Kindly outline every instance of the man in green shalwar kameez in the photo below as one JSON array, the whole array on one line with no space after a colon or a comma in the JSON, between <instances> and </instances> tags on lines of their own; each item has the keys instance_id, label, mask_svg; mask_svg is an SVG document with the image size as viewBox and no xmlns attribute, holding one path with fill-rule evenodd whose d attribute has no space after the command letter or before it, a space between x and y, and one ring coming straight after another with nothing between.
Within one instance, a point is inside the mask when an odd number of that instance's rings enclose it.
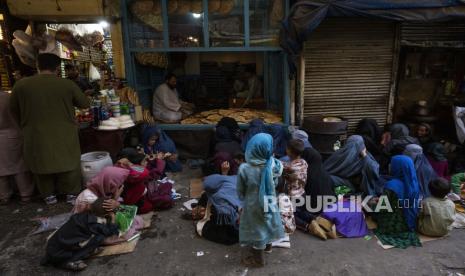
<instances>
[{"instance_id":1,"label":"man in green shalwar kameez","mask_svg":"<svg viewBox=\"0 0 465 276\"><path fill-rule=\"evenodd\" d=\"M39 74L18 81L13 88L10 105L12 114L18 122L22 131L24 139L24 158L29 168L33 172L39 191L47 204L53 204L57 202L56 193L67 195L67 201L71 202L80 191L81 186L80 159L80 147L78 133L78 126L75 120L75 111L74 107L83 108L89 107L89 100L74 82L57 76L60 60L58 56L46 53L38 55L38 68Z\"/></svg>"}]
</instances>

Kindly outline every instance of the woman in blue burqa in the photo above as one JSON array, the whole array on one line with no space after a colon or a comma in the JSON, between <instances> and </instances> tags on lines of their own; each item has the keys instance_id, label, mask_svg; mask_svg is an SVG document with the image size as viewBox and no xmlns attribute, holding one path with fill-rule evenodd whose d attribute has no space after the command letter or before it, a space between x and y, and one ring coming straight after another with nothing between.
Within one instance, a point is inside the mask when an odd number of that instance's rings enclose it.
<instances>
[{"instance_id":1,"label":"woman in blue burqa","mask_svg":"<svg viewBox=\"0 0 465 276\"><path fill-rule=\"evenodd\" d=\"M383 188L383 182L379 174L379 164L367 150L362 137L358 135L353 135L348 138L344 147L332 154L324 163L324 167L331 176L334 186L347 186L354 192L361 192L366 195L381 195Z\"/></svg>"},{"instance_id":2,"label":"woman in blue burqa","mask_svg":"<svg viewBox=\"0 0 465 276\"><path fill-rule=\"evenodd\" d=\"M429 162L427 158L423 153L422 147L416 144L410 144L405 147L404 154L408 156L413 160L419 184L422 198L430 197L429 184L430 182L438 178L436 173Z\"/></svg>"}]
</instances>

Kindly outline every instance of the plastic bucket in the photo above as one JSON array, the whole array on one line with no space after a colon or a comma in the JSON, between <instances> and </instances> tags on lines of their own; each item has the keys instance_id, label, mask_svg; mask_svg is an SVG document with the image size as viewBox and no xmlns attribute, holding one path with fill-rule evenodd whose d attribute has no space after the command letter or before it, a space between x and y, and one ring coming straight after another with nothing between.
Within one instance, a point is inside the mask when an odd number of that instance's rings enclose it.
<instances>
[{"instance_id":1,"label":"plastic bucket","mask_svg":"<svg viewBox=\"0 0 465 276\"><path fill-rule=\"evenodd\" d=\"M84 186L90 180L96 175L104 168L113 165L112 160L108 152L98 151L100 152L92 152L81 155L81 169Z\"/></svg>"}]
</instances>

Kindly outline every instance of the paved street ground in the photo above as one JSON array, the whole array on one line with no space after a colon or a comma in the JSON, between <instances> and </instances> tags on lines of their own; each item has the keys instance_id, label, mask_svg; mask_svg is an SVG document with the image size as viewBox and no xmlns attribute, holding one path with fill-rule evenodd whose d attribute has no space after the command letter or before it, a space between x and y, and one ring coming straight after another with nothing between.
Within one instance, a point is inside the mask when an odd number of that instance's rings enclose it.
<instances>
[{"instance_id":1,"label":"paved street ground","mask_svg":"<svg viewBox=\"0 0 465 276\"><path fill-rule=\"evenodd\" d=\"M157 213L150 230L144 233L135 250L132 254L99 258L88 261L89 268L80 275L247 275L281 275L285 276L296 275L458 275L465 274L465 230L455 230L445 239L426 243L420 248L397 249L385 250L376 244L376 239L342 239L322 241L301 232L296 233L291 237L292 249L274 249L272 254L267 256L267 266L261 269L246 269L240 265L240 247L219 245L202 239L196 236L192 222L180 218L182 212L182 204L187 198L183 197L172 210ZM26 206L15 204L0 208L0 275L65 275L70 273L50 267L41 267L39 263L44 251L46 233L33 236L28 235L35 227L30 218L38 216L57 214L68 211L70 207L63 202L53 207L48 207L39 202ZM189 170L176 177L176 189L184 196L188 195L188 180L200 172ZM204 256L197 256L198 251L204 251ZM44 211L38 212L40 208Z\"/></svg>"}]
</instances>

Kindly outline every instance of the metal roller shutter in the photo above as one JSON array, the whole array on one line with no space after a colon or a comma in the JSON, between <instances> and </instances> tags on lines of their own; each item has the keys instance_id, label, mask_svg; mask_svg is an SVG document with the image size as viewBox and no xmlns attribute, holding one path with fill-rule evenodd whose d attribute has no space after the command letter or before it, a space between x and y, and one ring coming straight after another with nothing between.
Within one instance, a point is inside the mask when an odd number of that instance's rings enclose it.
<instances>
[{"instance_id":1,"label":"metal roller shutter","mask_svg":"<svg viewBox=\"0 0 465 276\"><path fill-rule=\"evenodd\" d=\"M382 21L376 21L361 19L338 18L325 20L311 36L305 44L304 57L305 75L303 99L303 116L315 115L342 116L349 120L349 132L353 130L359 120L363 118L374 118L383 126L387 121L391 91L392 72L395 46L395 24Z\"/></svg>"},{"instance_id":2,"label":"metal roller shutter","mask_svg":"<svg viewBox=\"0 0 465 276\"><path fill-rule=\"evenodd\" d=\"M465 47L465 23L457 22L449 22L445 23L431 23L427 24L419 23L401 23L401 44L407 46L432 47L442 47L461 48Z\"/></svg>"}]
</instances>

